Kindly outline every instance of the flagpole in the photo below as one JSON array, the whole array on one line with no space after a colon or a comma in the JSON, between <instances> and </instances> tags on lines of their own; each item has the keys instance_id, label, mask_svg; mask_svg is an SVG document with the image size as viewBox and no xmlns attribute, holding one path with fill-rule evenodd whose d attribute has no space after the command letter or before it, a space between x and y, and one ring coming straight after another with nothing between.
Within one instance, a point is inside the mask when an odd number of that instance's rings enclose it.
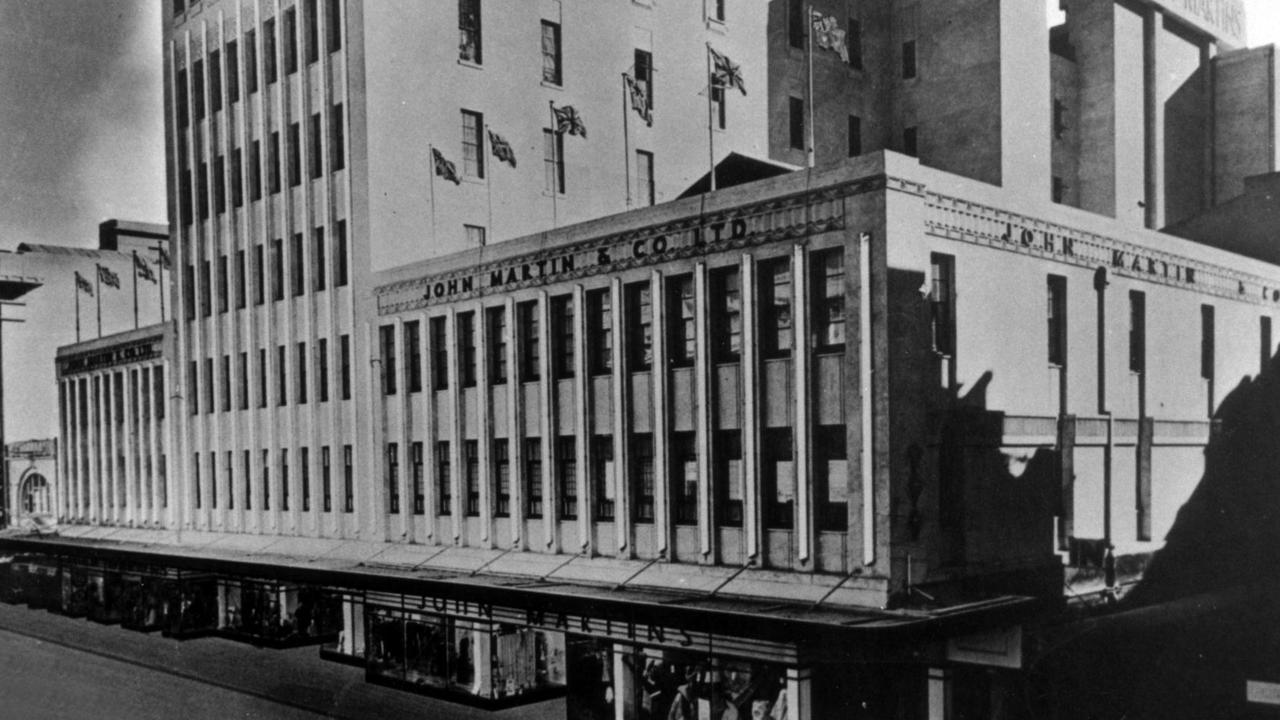
<instances>
[{"instance_id":1,"label":"flagpole","mask_svg":"<svg viewBox=\"0 0 1280 720\"><path fill-rule=\"evenodd\" d=\"M160 301L161 321L165 322L165 286L163 280L164 261L162 257L158 259L159 276L158 281ZM162 253L164 252L162 246L157 245L157 249Z\"/></svg>"},{"instance_id":2,"label":"flagpole","mask_svg":"<svg viewBox=\"0 0 1280 720\"><path fill-rule=\"evenodd\" d=\"M622 109L624 125L624 183L626 191L626 206L629 210L634 202L631 190L630 163L630 144L628 102L628 93L627 74L622 72Z\"/></svg>"},{"instance_id":3,"label":"flagpole","mask_svg":"<svg viewBox=\"0 0 1280 720\"><path fill-rule=\"evenodd\" d=\"M97 312L97 336L100 338L102 334L101 325L101 291L100 289L101 275L100 265L95 264L95 292Z\"/></svg>"},{"instance_id":4,"label":"flagpole","mask_svg":"<svg viewBox=\"0 0 1280 720\"><path fill-rule=\"evenodd\" d=\"M431 212L432 242L438 243L436 223L436 201L434 193L434 178L437 173L434 146L429 143L429 155L431 162L431 170L429 174L429 189Z\"/></svg>"},{"instance_id":5,"label":"flagpole","mask_svg":"<svg viewBox=\"0 0 1280 720\"><path fill-rule=\"evenodd\" d=\"M562 158L560 158L558 139L560 135L558 131L553 100L549 100L550 124L552 135L551 140L553 160L551 191L553 210L553 230L558 224L558 198Z\"/></svg>"},{"instance_id":6,"label":"flagpole","mask_svg":"<svg viewBox=\"0 0 1280 720\"><path fill-rule=\"evenodd\" d=\"M814 79L813 60L813 7L811 3L807 8L806 22L808 28L806 45L807 67L807 88L808 110L806 163L808 168L814 167L815 157Z\"/></svg>"},{"instance_id":7,"label":"flagpole","mask_svg":"<svg viewBox=\"0 0 1280 720\"><path fill-rule=\"evenodd\" d=\"M709 145L710 191L714 192L716 188L715 157L714 144L714 124L713 95L715 85L712 72L711 49L709 41L706 45L706 59L708 86L707 91L707 121Z\"/></svg>"},{"instance_id":8,"label":"flagpole","mask_svg":"<svg viewBox=\"0 0 1280 720\"><path fill-rule=\"evenodd\" d=\"M135 330L139 327L138 307L137 286L137 264L138 260L136 250L132 250L133 265L132 269L133 285L133 305L135 324Z\"/></svg>"},{"instance_id":9,"label":"flagpole","mask_svg":"<svg viewBox=\"0 0 1280 720\"><path fill-rule=\"evenodd\" d=\"M79 276L76 272L74 276L75 286L75 298L76 320L76 341L78 344L81 340L80 311L79 296L80 291L79 282Z\"/></svg>"}]
</instances>

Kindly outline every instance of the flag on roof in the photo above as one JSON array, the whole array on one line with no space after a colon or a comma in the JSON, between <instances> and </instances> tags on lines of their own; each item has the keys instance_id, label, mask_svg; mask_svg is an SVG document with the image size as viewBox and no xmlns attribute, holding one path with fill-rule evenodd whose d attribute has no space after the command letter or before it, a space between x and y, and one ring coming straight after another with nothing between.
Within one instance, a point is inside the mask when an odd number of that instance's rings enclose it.
<instances>
[{"instance_id":1,"label":"flag on roof","mask_svg":"<svg viewBox=\"0 0 1280 720\"><path fill-rule=\"evenodd\" d=\"M157 279L154 273L148 264L137 256L135 252L133 256L134 265L136 274L141 276L142 278L156 284Z\"/></svg>"},{"instance_id":2,"label":"flag on roof","mask_svg":"<svg viewBox=\"0 0 1280 720\"><path fill-rule=\"evenodd\" d=\"M711 81L714 86L728 88L737 87L745 97L747 93L740 66L732 61L726 56L715 50L708 45L708 49L711 53L714 67L712 73Z\"/></svg>"},{"instance_id":3,"label":"flag on roof","mask_svg":"<svg viewBox=\"0 0 1280 720\"><path fill-rule=\"evenodd\" d=\"M94 296L94 290L92 284L90 283L76 271L75 274L75 281L77 290L82 291L91 296Z\"/></svg>"},{"instance_id":4,"label":"flag on roof","mask_svg":"<svg viewBox=\"0 0 1280 720\"><path fill-rule=\"evenodd\" d=\"M627 74L623 74L627 86L631 107L650 127L653 121L652 110L644 84Z\"/></svg>"},{"instance_id":5,"label":"flag on roof","mask_svg":"<svg viewBox=\"0 0 1280 720\"><path fill-rule=\"evenodd\" d=\"M573 106L555 107L553 104L552 109L555 116L556 124L556 132L561 134L580 135L585 139L587 136L587 132L579 114Z\"/></svg>"},{"instance_id":6,"label":"flag on roof","mask_svg":"<svg viewBox=\"0 0 1280 720\"><path fill-rule=\"evenodd\" d=\"M118 275L109 269L97 263L98 280L102 283L111 287L120 288L120 280Z\"/></svg>"},{"instance_id":7,"label":"flag on roof","mask_svg":"<svg viewBox=\"0 0 1280 720\"><path fill-rule=\"evenodd\" d=\"M850 61L846 40L846 32L838 27L837 19L833 16L825 16L817 11L812 11L813 38L818 47L836 52L846 64Z\"/></svg>"},{"instance_id":8,"label":"flag on roof","mask_svg":"<svg viewBox=\"0 0 1280 720\"><path fill-rule=\"evenodd\" d=\"M432 148L432 152L435 174L456 184L461 183L455 164L444 157L438 149Z\"/></svg>"},{"instance_id":9,"label":"flag on roof","mask_svg":"<svg viewBox=\"0 0 1280 720\"><path fill-rule=\"evenodd\" d=\"M161 267L166 269L171 268L171 259L167 252L163 246L157 246L158 254L158 263Z\"/></svg>"},{"instance_id":10,"label":"flag on roof","mask_svg":"<svg viewBox=\"0 0 1280 720\"><path fill-rule=\"evenodd\" d=\"M503 138L492 130L488 130L488 135L493 156L501 162L505 162L515 169L517 163L514 151L510 144Z\"/></svg>"}]
</instances>

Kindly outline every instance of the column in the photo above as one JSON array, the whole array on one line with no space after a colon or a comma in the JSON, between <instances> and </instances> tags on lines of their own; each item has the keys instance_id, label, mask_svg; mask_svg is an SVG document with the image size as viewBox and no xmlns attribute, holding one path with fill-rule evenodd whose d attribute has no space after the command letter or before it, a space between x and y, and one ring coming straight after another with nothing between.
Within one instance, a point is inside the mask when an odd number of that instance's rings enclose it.
<instances>
[{"instance_id":1,"label":"column","mask_svg":"<svg viewBox=\"0 0 1280 720\"><path fill-rule=\"evenodd\" d=\"M714 562L716 545L712 461L713 444L712 439L714 394L712 388L713 381L709 331L708 327L710 310L707 267L705 262L698 262L693 275L695 311L695 428L696 432L698 479L698 518L700 549L703 562Z\"/></svg>"},{"instance_id":2,"label":"column","mask_svg":"<svg viewBox=\"0 0 1280 720\"><path fill-rule=\"evenodd\" d=\"M670 428L668 386L669 377L668 358L666 350L666 308L663 277L660 271L654 270L650 278L650 291L652 354L651 372L652 402L652 429L654 460L654 529L655 549L660 556L664 556L669 560L674 560L669 484L669 452L668 443Z\"/></svg>"},{"instance_id":3,"label":"column","mask_svg":"<svg viewBox=\"0 0 1280 720\"><path fill-rule=\"evenodd\" d=\"M464 519L463 513L464 505L463 498L465 469L463 458L463 448L465 424L464 411L464 393L461 384L461 354L458 342L457 324L458 320L456 309L451 306L448 311L446 323L446 344L453 351L449 353L448 370L449 399L451 406L452 437L450 445L451 487L451 501L452 537L454 545L461 544Z\"/></svg>"},{"instance_id":4,"label":"column","mask_svg":"<svg viewBox=\"0 0 1280 720\"><path fill-rule=\"evenodd\" d=\"M1165 184L1164 179L1165 166L1163 152L1165 137L1164 127L1165 111L1160 98L1159 65L1159 35L1161 31L1163 15L1156 7L1147 7L1144 12L1143 33L1144 74L1143 80L1145 141L1144 145L1145 165L1145 226L1150 229L1158 229L1164 225Z\"/></svg>"},{"instance_id":5,"label":"column","mask_svg":"<svg viewBox=\"0 0 1280 720\"><path fill-rule=\"evenodd\" d=\"M426 313L422 312L417 316L420 326L419 345L422 361L421 371L423 380L422 401L423 433L423 521L425 538L429 541L434 541L435 537L438 502L436 495L438 459L436 453L437 432L435 410L435 368L432 347L427 343L431 328L430 320ZM415 538L419 529L415 527Z\"/></svg>"},{"instance_id":6,"label":"column","mask_svg":"<svg viewBox=\"0 0 1280 720\"><path fill-rule=\"evenodd\" d=\"M809 319L808 265L805 245L796 245L793 249L791 262L792 272L792 353L794 392L793 440L796 453L796 493L795 506L796 518L795 535L797 558L803 563L810 563L815 540L813 517L813 477L811 463L812 429L810 366L811 362Z\"/></svg>"},{"instance_id":7,"label":"column","mask_svg":"<svg viewBox=\"0 0 1280 720\"><path fill-rule=\"evenodd\" d=\"M627 661L628 657L634 657L638 658L628 646L614 645L612 652L612 666L614 709L614 720L636 720L639 716L639 709L636 705L636 678L643 669L639 667L629 667Z\"/></svg>"},{"instance_id":8,"label":"column","mask_svg":"<svg viewBox=\"0 0 1280 720\"><path fill-rule=\"evenodd\" d=\"M928 673L927 697L928 701L928 720L949 720L952 716L952 673L948 670L941 668L929 668Z\"/></svg>"},{"instance_id":9,"label":"column","mask_svg":"<svg viewBox=\"0 0 1280 720\"><path fill-rule=\"evenodd\" d=\"M117 525L121 520L120 484L118 456L119 452L119 430L117 424L119 420L116 402L116 392L120 384L115 371L107 371L103 376L103 391L105 410L105 439L103 445L103 455L107 471L102 475L109 488L106 492L107 521Z\"/></svg>"},{"instance_id":10,"label":"column","mask_svg":"<svg viewBox=\"0 0 1280 720\"><path fill-rule=\"evenodd\" d=\"M576 366L572 385L574 423L577 431L577 465L580 477L578 489L579 505L579 534L582 551L595 555L597 548L592 546L594 513L597 501L592 470L594 451L592 444L594 426L590 412L589 378L585 372L579 372ZM574 287L570 302L574 312L573 321L575 326L579 324L582 307L583 288L579 285ZM549 357L555 348L548 344L545 354ZM574 364L581 365L576 355Z\"/></svg>"},{"instance_id":11,"label":"column","mask_svg":"<svg viewBox=\"0 0 1280 720\"><path fill-rule=\"evenodd\" d=\"M550 369L549 349L546 343L548 338L546 321L548 314L546 294L544 290L538 295L536 311L539 320L539 341L541 349L539 364L540 423L541 429L543 461L543 519L545 550L552 553L560 551L557 533L560 501L560 490L557 478L556 450L558 435Z\"/></svg>"},{"instance_id":12,"label":"column","mask_svg":"<svg viewBox=\"0 0 1280 720\"><path fill-rule=\"evenodd\" d=\"M615 523L618 553L621 558L634 556L633 547L630 541L632 526L631 502L633 497L632 479L630 471L630 440L631 426L629 380L625 372L622 339L625 325L621 316L623 294L621 280L615 276L608 291L610 299L610 316L612 344L610 350L611 382L613 417L615 512ZM579 368L586 370L586 355L589 345L586 341L586 318L577 322L583 339L578 345L580 352Z\"/></svg>"},{"instance_id":13,"label":"column","mask_svg":"<svg viewBox=\"0 0 1280 720\"><path fill-rule=\"evenodd\" d=\"M525 550L523 530L525 503L525 469L523 419L523 395L517 349L517 318L514 298L508 295L503 306L507 319L504 339L506 356L505 361L508 369L507 388L507 426L508 456L510 540L512 549Z\"/></svg>"},{"instance_id":14,"label":"column","mask_svg":"<svg viewBox=\"0 0 1280 720\"><path fill-rule=\"evenodd\" d=\"M807 668L786 668L786 689L787 695L786 720L813 720L813 698L811 670Z\"/></svg>"},{"instance_id":15,"label":"column","mask_svg":"<svg viewBox=\"0 0 1280 720\"><path fill-rule=\"evenodd\" d=\"M156 408L165 401L163 388L157 389L155 381L155 365L145 368L144 381L149 391L143 395L148 399L146 412L147 424L146 431L149 435L148 449L150 457L147 488L148 503L146 515L147 522L152 525L157 524L161 521L159 494L159 457L160 421Z\"/></svg>"},{"instance_id":16,"label":"column","mask_svg":"<svg viewBox=\"0 0 1280 720\"><path fill-rule=\"evenodd\" d=\"M395 403L399 416L399 431L397 435L397 447L399 472L396 478L397 486L395 490L400 499L398 506L398 518L388 518L389 530L393 535L398 524L400 540L412 540L412 496L409 491L412 468L410 447L411 431L410 392L408 382L408 364L411 356L404 341L404 318L397 315L394 319L393 330L393 349L395 360L396 384L399 402Z\"/></svg>"},{"instance_id":17,"label":"column","mask_svg":"<svg viewBox=\"0 0 1280 720\"><path fill-rule=\"evenodd\" d=\"M90 376L88 397L89 455L89 523L94 524L100 523L102 517L101 486L102 471L101 464L101 432L102 428L101 387L101 374L94 374Z\"/></svg>"},{"instance_id":18,"label":"column","mask_svg":"<svg viewBox=\"0 0 1280 720\"><path fill-rule=\"evenodd\" d=\"M479 509L478 517L480 548L493 548L493 507L492 490L493 476L490 460L490 447L492 436L492 414L491 410L492 394L489 339L491 334L490 316L487 308L479 304L474 311L473 327L475 332L476 372L475 400L476 404L476 436L478 453Z\"/></svg>"},{"instance_id":19,"label":"column","mask_svg":"<svg viewBox=\"0 0 1280 720\"><path fill-rule=\"evenodd\" d=\"M77 451L78 435L76 408L76 382L73 378L62 382L65 389L62 410L65 414L65 436L60 447L64 460L64 467L62 478L66 491L63 496L67 506L65 514L60 520L71 522L79 518L79 505L78 468L79 456Z\"/></svg>"},{"instance_id":20,"label":"column","mask_svg":"<svg viewBox=\"0 0 1280 720\"><path fill-rule=\"evenodd\" d=\"M751 563L760 564L762 560L761 552L760 491L759 416L759 374L758 357L756 287L755 260L751 254L743 254L741 261L742 346L740 364L743 405L741 422L742 432L744 510L743 514L744 554Z\"/></svg>"}]
</instances>

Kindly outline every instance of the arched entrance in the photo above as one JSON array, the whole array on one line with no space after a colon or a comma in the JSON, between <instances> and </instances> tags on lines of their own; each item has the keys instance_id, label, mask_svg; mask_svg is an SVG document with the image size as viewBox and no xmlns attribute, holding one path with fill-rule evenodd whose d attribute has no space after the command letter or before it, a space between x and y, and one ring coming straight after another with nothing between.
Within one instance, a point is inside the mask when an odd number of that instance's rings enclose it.
<instances>
[{"instance_id":1,"label":"arched entrance","mask_svg":"<svg viewBox=\"0 0 1280 720\"><path fill-rule=\"evenodd\" d=\"M38 473L32 473L22 480L19 501L22 515L45 514L52 512L53 506L50 487L45 477Z\"/></svg>"}]
</instances>

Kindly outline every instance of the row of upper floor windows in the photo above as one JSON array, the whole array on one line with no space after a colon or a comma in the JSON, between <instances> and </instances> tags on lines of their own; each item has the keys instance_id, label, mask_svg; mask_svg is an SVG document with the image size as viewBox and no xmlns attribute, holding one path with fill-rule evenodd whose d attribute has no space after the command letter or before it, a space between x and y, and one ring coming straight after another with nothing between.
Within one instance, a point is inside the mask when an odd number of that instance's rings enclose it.
<instances>
[{"instance_id":1,"label":"row of upper floor windows","mask_svg":"<svg viewBox=\"0 0 1280 720\"><path fill-rule=\"evenodd\" d=\"M224 450L220 461L218 451L192 454L192 496L195 510L205 509L206 504L211 509L255 510L253 451L246 449L240 451ZM259 508L266 512L274 508L286 513L291 510L290 483L290 452L288 448L278 449L274 463L269 449L259 450L258 477L262 493L258 496ZM334 511L333 462L330 445L319 447L320 509L326 513ZM296 448L293 469L299 474L301 497L301 511L312 511L312 457L308 446ZM341 496L343 512L353 513L355 501L353 452L352 445L341 445ZM237 453L239 457L239 483L235 482ZM273 470L277 482L272 482Z\"/></svg>"},{"instance_id":2,"label":"row of upper floor windows","mask_svg":"<svg viewBox=\"0 0 1280 720\"><path fill-rule=\"evenodd\" d=\"M448 388L450 349L457 354L459 381L464 387L478 384L477 336L485 332L489 384L507 383L507 309L502 305L457 314L453 339L449 338L446 316L428 319L428 352L432 353L433 389ZM793 309L794 297L790 257L760 261L757 271L757 335L761 356L767 359L789 357L794 344ZM813 347L820 352L843 350L845 339L845 289L843 249L810 252L809 310ZM710 352L715 362L738 362L743 349L743 321L741 268L730 266L711 270L706 305ZM695 359L697 310L692 274L669 276L662 282L667 360L672 367L691 366ZM625 336L623 360L630 372L648 371L654 362L654 288L648 281L624 286L621 331ZM379 348L383 369L383 393L396 394L402 381L410 392L422 391L422 330L417 319L403 322L402 348L408 359L402 372L398 370L395 325L383 325L379 330ZM585 333L586 371L593 375L612 373L615 325L612 293L607 287L585 293ZM566 294L549 297L550 372L556 379L574 377L577 351L573 296ZM542 371L542 312L535 300L515 304L516 381L539 381Z\"/></svg>"},{"instance_id":3,"label":"row of upper floor windows","mask_svg":"<svg viewBox=\"0 0 1280 720\"><path fill-rule=\"evenodd\" d=\"M259 408L267 408L272 402L272 381L267 348L260 348L255 352L241 351L233 369L233 357L229 354L222 355L216 376L214 357L204 358L202 374L198 360L188 360L186 401L191 415L220 411L247 410L254 404ZM311 396L318 402L328 402L333 391L341 400L350 400L352 395L351 335L344 334L339 337L337 361L340 369L335 378L330 375L330 348L327 338L321 338L310 344L304 341L295 343L292 354L288 345L278 345L275 360L274 398L276 406L285 407L291 399L296 404L306 404ZM294 383L291 398L288 370L292 362ZM256 361L256 368L250 368L251 361ZM256 378L256 391L251 379ZM336 388L330 385L335 379L337 384Z\"/></svg>"},{"instance_id":4,"label":"row of upper floor windows","mask_svg":"<svg viewBox=\"0 0 1280 720\"><path fill-rule=\"evenodd\" d=\"M116 424L123 423L127 407L133 425L148 417L158 422L165 419L167 396L165 392L163 366L155 366L107 372L100 375L68 378L60 385L63 408L62 419L67 433L71 432L72 424L81 429L100 423L100 411L108 408ZM126 389L126 377L130 388Z\"/></svg>"}]
</instances>

